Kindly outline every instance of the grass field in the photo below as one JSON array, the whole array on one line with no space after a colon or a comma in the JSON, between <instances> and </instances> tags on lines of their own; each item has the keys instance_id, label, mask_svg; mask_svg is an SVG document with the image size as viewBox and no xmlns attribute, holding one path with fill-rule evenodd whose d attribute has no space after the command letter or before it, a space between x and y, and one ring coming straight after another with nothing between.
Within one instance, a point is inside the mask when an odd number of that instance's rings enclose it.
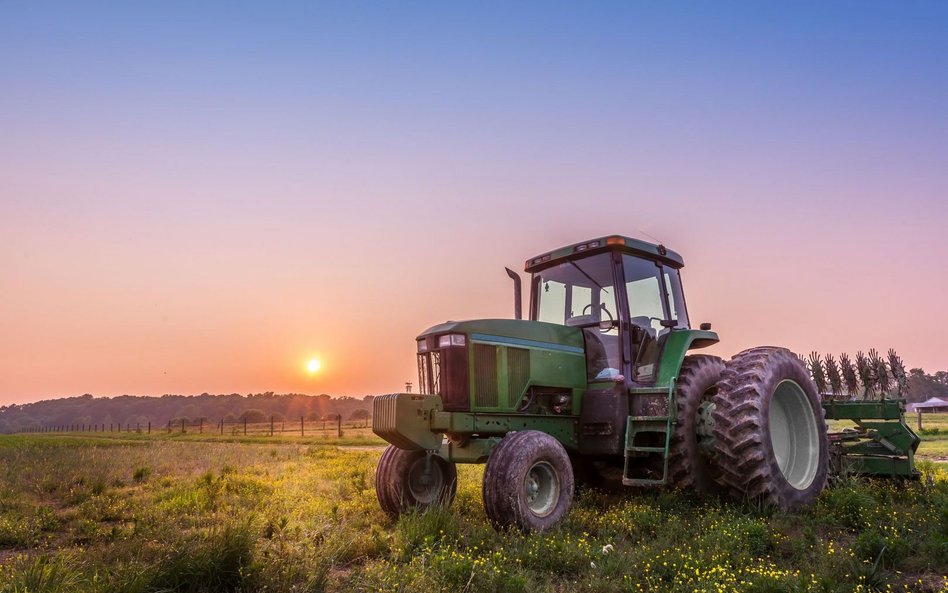
<instances>
[{"instance_id":1,"label":"grass field","mask_svg":"<svg viewBox=\"0 0 948 593\"><path fill-rule=\"evenodd\" d=\"M380 451L373 436L348 429L342 442L324 437L217 436L210 434L17 435L0 437L0 592L319 591L477 591L830 592L882 590L948 592L948 472L942 463L920 461L925 476L919 484L849 481L827 488L816 507L787 516L747 505L671 492L583 492L567 522L555 532L530 536L494 532L487 524L480 498L481 466L461 466L458 496L451 509L406 516L396 522L382 514L375 499L373 473ZM927 417L921 457L938 458L948 438L948 418Z\"/></svg>"},{"instance_id":2,"label":"grass field","mask_svg":"<svg viewBox=\"0 0 948 593\"><path fill-rule=\"evenodd\" d=\"M937 460L943 462L948 462L948 413L941 413L937 414L922 414L922 429L917 428L917 416L911 415L907 417L907 423L922 437L922 443L918 452L921 458Z\"/></svg>"}]
</instances>

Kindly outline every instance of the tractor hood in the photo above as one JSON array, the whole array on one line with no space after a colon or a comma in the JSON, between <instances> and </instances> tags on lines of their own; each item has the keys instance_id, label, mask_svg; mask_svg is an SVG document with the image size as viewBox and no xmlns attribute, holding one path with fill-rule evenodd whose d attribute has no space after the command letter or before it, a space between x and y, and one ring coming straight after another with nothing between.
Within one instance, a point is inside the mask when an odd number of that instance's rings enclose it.
<instances>
[{"instance_id":1,"label":"tractor hood","mask_svg":"<svg viewBox=\"0 0 948 593\"><path fill-rule=\"evenodd\" d=\"M582 331L577 328L536 321L501 319L484 319L444 323L430 328L418 337L419 382L421 392L440 396L445 412L513 412L521 408L531 390L543 391L544 401L559 397L562 401L558 408L562 414L578 408L579 398L586 385L586 358ZM573 401L572 405L566 406L564 401Z\"/></svg>"},{"instance_id":2,"label":"tractor hood","mask_svg":"<svg viewBox=\"0 0 948 593\"><path fill-rule=\"evenodd\" d=\"M582 331L578 328L537 321L506 319L479 319L481 320L449 321L429 328L420 334L417 339L420 340L447 334L464 334L468 340L503 345L566 351L581 355L584 351L584 342Z\"/></svg>"}]
</instances>

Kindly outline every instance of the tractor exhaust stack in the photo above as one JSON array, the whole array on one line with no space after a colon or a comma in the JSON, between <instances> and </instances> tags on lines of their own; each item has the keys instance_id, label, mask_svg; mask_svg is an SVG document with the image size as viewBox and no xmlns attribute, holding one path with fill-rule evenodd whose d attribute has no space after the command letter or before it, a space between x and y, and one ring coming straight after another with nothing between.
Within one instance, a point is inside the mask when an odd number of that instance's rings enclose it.
<instances>
[{"instance_id":1,"label":"tractor exhaust stack","mask_svg":"<svg viewBox=\"0 0 948 593\"><path fill-rule=\"evenodd\" d=\"M509 268L504 267L508 275L514 281L514 313L515 319L522 320L522 294L521 279L519 275Z\"/></svg>"}]
</instances>

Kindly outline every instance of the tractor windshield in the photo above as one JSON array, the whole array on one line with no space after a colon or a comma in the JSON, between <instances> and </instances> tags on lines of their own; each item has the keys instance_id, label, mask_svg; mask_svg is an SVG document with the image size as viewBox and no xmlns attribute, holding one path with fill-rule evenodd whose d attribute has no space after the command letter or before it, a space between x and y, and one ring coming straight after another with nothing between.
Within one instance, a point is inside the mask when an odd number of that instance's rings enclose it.
<instances>
[{"instance_id":1,"label":"tractor windshield","mask_svg":"<svg viewBox=\"0 0 948 593\"><path fill-rule=\"evenodd\" d=\"M534 276L535 304L536 320L582 328L586 343L588 377L590 381L615 379L621 372L618 337L618 315L613 264L610 253L602 253L577 260L571 260L539 272Z\"/></svg>"}]
</instances>

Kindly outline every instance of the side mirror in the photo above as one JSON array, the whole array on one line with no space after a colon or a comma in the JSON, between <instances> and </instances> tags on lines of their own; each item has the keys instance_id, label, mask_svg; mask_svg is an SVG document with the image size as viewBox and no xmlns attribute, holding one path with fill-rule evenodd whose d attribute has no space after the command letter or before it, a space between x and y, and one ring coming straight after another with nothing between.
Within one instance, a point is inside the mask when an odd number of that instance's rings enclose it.
<instances>
[{"instance_id":1,"label":"side mirror","mask_svg":"<svg viewBox=\"0 0 948 593\"><path fill-rule=\"evenodd\" d=\"M669 329L674 328L678 326L678 319L666 319L660 321L660 325L665 328Z\"/></svg>"}]
</instances>

